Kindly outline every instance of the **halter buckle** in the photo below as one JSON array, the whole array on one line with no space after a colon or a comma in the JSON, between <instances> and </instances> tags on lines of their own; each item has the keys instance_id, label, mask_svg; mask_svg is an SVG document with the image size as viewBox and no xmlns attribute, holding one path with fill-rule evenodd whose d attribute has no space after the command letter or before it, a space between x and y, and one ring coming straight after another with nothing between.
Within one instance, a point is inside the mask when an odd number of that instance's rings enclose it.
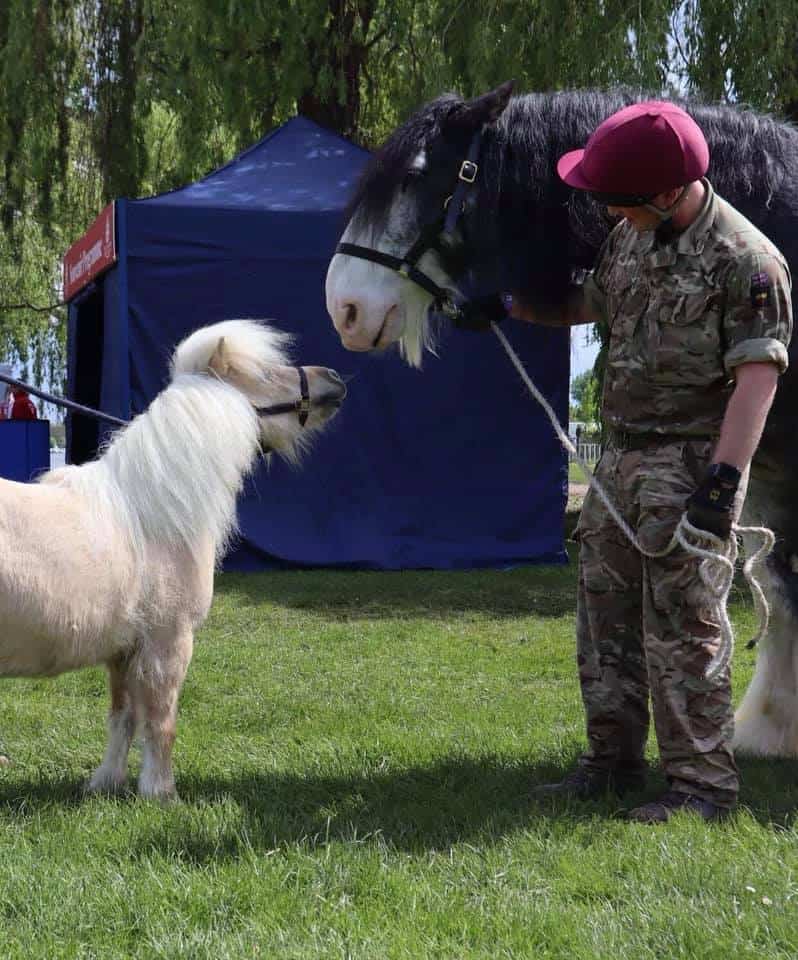
<instances>
[{"instance_id":1,"label":"halter buckle","mask_svg":"<svg viewBox=\"0 0 798 960\"><path fill-rule=\"evenodd\" d=\"M311 411L312 407L311 401L309 397L302 397L296 401L296 409L298 414L308 416Z\"/></svg>"},{"instance_id":2,"label":"halter buckle","mask_svg":"<svg viewBox=\"0 0 798 960\"><path fill-rule=\"evenodd\" d=\"M409 279L410 265L406 263L403 263L397 268L397 272L403 277Z\"/></svg>"},{"instance_id":3,"label":"halter buckle","mask_svg":"<svg viewBox=\"0 0 798 960\"><path fill-rule=\"evenodd\" d=\"M459 174L459 179L469 184L474 183L478 170L478 165L472 161L467 159L462 162Z\"/></svg>"}]
</instances>

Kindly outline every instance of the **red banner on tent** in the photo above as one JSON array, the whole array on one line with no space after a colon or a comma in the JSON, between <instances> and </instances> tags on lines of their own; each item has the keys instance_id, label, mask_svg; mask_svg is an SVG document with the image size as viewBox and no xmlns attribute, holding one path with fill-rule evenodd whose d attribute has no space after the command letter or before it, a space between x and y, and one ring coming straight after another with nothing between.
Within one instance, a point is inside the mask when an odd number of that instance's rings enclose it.
<instances>
[{"instance_id":1,"label":"red banner on tent","mask_svg":"<svg viewBox=\"0 0 798 960\"><path fill-rule=\"evenodd\" d=\"M115 237L114 211L115 206L113 202L106 206L84 235L69 248L63 259L63 274L64 300L69 301L81 289L97 276L116 262L117 256Z\"/></svg>"}]
</instances>

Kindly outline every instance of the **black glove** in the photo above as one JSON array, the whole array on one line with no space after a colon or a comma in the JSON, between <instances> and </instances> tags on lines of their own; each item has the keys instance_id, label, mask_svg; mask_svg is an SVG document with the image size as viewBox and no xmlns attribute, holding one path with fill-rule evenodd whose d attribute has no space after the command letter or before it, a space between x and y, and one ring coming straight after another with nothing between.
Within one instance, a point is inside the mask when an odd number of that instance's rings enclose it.
<instances>
[{"instance_id":1,"label":"black glove","mask_svg":"<svg viewBox=\"0 0 798 960\"><path fill-rule=\"evenodd\" d=\"M506 316L506 309L502 298L497 294L472 299L464 304L459 314L454 320L454 324L457 328L477 331L489 329L492 323L500 323Z\"/></svg>"},{"instance_id":2,"label":"black glove","mask_svg":"<svg viewBox=\"0 0 798 960\"><path fill-rule=\"evenodd\" d=\"M688 520L694 527L712 534L725 541L731 534L735 494L738 488L741 476L740 471L725 462L710 465L701 484L686 502Z\"/></svg>"}]
</instances>

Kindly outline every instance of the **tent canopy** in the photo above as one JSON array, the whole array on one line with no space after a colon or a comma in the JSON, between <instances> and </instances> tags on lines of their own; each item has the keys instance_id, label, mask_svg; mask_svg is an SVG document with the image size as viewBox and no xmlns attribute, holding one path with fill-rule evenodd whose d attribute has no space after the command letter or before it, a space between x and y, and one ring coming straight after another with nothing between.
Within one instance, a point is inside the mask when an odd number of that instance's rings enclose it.
<instances>
[{"instance_id":1,"label":"tent canopy","mask_svg":"<svg viewBox=\"0 0 798 960\"><path fill-rule=\"evenodd\" d=\"M70 303L69 376L71 396L123 418L143 411L168 380L168 361L176 342L198 327L232 317L260 317L293 334L296 361L330 366L351 379L348 400L298 472L280 462L257 469L239 503L242 539L225 563L228 568L323 565L389 569L475 567L564 559L562 524L567 482L565 457L544 415L528 396L494 336L448 330L422 373L407 367L395 352L379 356L353 354L342 349L324 306L324 275L342 229L345 205L369 153L298 116L204 179L158 197L116 201L117 264ZM569 346L568 331L529 327L508 321L505 331L540 388L549 397L561 419L567 417ZM99 435L95 424L76 416L71 426L69 456L76 463L93 454Z\"/></svg>"}]
</instances>

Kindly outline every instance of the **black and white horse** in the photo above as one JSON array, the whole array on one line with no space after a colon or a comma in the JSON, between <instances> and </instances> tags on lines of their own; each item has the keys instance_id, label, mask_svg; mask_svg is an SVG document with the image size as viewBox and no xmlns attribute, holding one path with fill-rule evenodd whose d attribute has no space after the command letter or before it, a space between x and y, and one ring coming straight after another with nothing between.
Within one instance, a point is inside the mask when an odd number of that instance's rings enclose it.
<instances>
[{"instance_id":1,"label":"black and white horse","mask_svg":"<svg viewBox=\"0 0 798 960\"><path fill-rule=\"evenodd\" d=\"M464 317L463 300L494 305L499 291L513 291L543 316L563 302L574 273L590 268L611 223L587 194L569 189L555 175L558 156L582 145L601 120L635 98L621 93L571 92L511 96L510 84L469 101L447 94L425 105L389 138L367 167L352 203L349 222L327 276L327 307L344 346L353 350L383 349L397 342L409 363L420 366L424 349L435 341L429 314L432 304ZM770 631L759 652L756 673L737 713L736 746L759 754L798 755L798 506L798 446L793 437L794 412L798 403L798 337L790 350L792 365L782 379L752 471L744 522L770 526L778 539L764 575L771 608ZM711 149L710 179L716 190L776 243L798 273L798 129L749 110L682 102L703 129Z\"/></svg>"}]
</instances>

